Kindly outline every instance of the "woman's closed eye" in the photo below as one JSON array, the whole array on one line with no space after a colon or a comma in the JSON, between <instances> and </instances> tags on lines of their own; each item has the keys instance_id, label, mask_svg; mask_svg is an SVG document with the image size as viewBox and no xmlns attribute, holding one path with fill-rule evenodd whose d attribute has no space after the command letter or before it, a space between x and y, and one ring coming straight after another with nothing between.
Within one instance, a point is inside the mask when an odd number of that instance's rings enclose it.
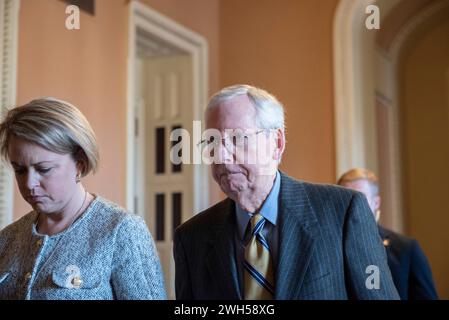
<instances>
[{"instance_id":1,"label":"woman's closed eye","mask_svg":"<svg viewBox=\"0 0 449 320\"><path fill-rule=\"evenodd\" d=\"M50 167L48 168L36 168L36 172L37 171L40 173L44 174L50 172L50 171L52 168Z\"/></svg>"}]
</instances>

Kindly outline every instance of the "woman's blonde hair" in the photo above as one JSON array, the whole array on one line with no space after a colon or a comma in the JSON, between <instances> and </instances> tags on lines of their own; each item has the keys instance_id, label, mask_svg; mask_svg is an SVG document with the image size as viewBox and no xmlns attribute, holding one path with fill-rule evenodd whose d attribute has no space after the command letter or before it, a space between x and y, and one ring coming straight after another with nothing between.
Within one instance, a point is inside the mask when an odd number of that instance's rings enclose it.
<instances>
[{"instance_id":1,"label":"woman's blonde hair","mask_svg":"<svg viewBox=\"0 0 449 320\"><path fill-rule=\"evenodd\" d=\"M60 154L71 154L75 162L82 160L85 164L81 173L83 177L92 171L95 172L97 168L99 160L99 155L98 146L94 132L87 120L78 108L67 102L53 98L43 98L30 101L24 105L13 108L7 111L3 120L0 124L0 155L7 161L9 161L8 148L12 136L22 139L40 146L52 152Z\"/></svg>"}]
</instances>

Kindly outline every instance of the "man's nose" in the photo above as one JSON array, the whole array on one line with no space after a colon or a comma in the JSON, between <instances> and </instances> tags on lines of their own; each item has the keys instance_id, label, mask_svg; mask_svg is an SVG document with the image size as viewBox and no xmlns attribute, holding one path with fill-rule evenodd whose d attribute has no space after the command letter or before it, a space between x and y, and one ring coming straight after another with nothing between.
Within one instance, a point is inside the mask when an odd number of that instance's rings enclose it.
<instances>
[{"instance_id":1,"label":"man's nose","mask_svg":"<svg viewBox=\"0 0 449 320\"><path fill-rule=\"evenodd\" d=\"M228 164L229 164L233 163L234 159L234 155L231 143L228 141L223 139L218 145L218 149L219 159L218 158L219 163Z\"/></svg>"}]
</instances>

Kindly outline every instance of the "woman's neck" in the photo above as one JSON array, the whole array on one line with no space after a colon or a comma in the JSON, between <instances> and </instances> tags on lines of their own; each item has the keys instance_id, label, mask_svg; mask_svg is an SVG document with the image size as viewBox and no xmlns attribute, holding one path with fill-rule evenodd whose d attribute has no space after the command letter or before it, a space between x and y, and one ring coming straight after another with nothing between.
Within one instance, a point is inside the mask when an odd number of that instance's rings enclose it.
<instances>
[{"instance_id":1,"label":"woman's neck","mask_svg":"<svg viewBox=\"0 0 449 320\"><path fill-rule=\"evenodd\" d=\"M60 212L57 212L49 214L39 213L36 228L37 232L41 234L45 234L50 236L61 232L69 228L86 209L93 198L92 194L91 196L80 184L80 187L64 208L62 208Z\"/></svg>"}]
</instances>

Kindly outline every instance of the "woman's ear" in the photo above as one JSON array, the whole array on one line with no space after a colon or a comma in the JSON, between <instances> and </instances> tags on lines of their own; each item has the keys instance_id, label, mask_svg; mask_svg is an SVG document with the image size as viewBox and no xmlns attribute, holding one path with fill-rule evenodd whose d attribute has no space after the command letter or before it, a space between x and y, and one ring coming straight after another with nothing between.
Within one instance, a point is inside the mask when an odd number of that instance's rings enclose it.
<instances>
[{"instance_id":1,"label":"woman's ear","mask_svg":"<svg viewBox=\"0 0 449 320\"><path fill-rule=\"evenodd\" d=\"M85 154L83 150L81 148L76 152L75 156L75 160L77 171L77 177L82 177L86 171L87 167L87 159Z\"/></svg>"}]
</instances>

